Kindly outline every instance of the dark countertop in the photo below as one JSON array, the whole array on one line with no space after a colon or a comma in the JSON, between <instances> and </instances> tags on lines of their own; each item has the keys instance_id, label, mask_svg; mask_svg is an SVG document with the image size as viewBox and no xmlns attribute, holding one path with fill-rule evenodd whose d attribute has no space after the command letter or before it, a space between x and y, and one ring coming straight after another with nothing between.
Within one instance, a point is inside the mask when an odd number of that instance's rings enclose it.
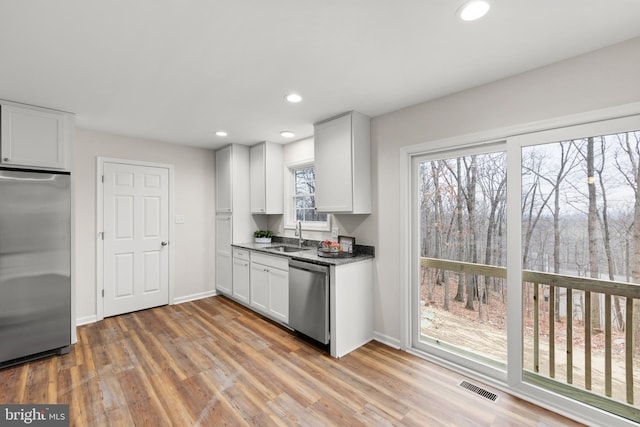
<instances>
[{"instance_id":1,"label":"dark countertop","mask_svg":"<svg viewBox=\"0 0 640 427\"><path fill-rule=\"evenodd\" d=\"M244 243L232 244L233 247L246 249L260 252L271 255L280 256L322 265L337 266L372 259L374 258L373 247L366 247L371 249L366 251L366 249L358 251L358 246L356 246L356 254L354 257L334 258L320 257L317 253L317 245L309 246L303 246L303 250L292 252L281 252L268 248L272 246L285 246L294 247L295 245L281 241L274 241L271 243L261 244L250 242Z\"/></svg>"}]
</instances>

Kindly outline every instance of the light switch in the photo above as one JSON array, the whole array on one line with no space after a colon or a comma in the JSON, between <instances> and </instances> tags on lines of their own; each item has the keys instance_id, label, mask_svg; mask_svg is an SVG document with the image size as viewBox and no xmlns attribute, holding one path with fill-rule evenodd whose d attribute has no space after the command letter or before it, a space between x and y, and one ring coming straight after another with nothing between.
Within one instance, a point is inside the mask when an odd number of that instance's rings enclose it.
<instances>
[{"instance_id":1,"label":"light switch","mask_svg":"<svg viewBox=\"0 0 640 427\"><path fill-rule=\"evenodd\" d=\"M333 227L331 231L331 236L335 238L337 238L339 235L339 228L337 227Z\"/></svg>"},{"instance_id":2,"label":"light switch","mask_svg":"<svg viewBox=\"0 0 640 427\"><path fill-rule=\"evenodd\" d=\"M185 223L185 219L184 215L175 215L175 223L178 224L183 224Z\"/></svg>"}]
</instances>

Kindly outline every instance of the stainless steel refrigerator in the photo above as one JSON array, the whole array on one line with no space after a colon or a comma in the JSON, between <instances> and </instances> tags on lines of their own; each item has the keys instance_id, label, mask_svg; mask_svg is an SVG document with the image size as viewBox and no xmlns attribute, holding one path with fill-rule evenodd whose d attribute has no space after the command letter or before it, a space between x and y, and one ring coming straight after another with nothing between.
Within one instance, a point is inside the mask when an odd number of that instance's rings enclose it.
<instances>
[{"instance_id":1,"label":"stainless steel refrigerator","mask_svg":"<svg viewBox=\"0 0 640 427\"><path fill-rule=\"evenodd\" d=\"M70 231L71 227L70 198L70 174L64 173L0 169L0 368L43 356L68 352L71 338L71 286Z\"/></svg>"}]
</instances>

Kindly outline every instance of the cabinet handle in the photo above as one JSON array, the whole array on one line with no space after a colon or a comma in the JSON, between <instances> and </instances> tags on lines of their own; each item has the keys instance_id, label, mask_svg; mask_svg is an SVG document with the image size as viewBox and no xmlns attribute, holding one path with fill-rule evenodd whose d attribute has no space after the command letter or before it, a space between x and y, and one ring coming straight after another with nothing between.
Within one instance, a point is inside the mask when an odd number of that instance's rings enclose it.
<instances>
[{"instance_id":1,"label":"cabinet handle","mask_svg":"<svg viewBox=\"0 0 640 427\"><path fill-rule=\"evenodd\" d=\"M6 157L2 160L6 162L11 160L9 159L11 158Z\"/></svg>"}]
</instances>

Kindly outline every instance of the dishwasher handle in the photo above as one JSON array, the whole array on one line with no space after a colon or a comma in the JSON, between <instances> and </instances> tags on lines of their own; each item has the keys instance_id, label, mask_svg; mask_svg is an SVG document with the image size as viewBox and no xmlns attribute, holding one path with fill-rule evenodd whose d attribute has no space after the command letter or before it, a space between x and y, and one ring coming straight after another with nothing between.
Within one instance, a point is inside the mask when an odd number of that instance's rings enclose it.
<instances>
[{"instance_id":1,"label":"dishwasher handle","mask_svg":"<svg viewBox=\"0 0 640 427\"><path fill-rule=\"evenodd\" d=\"M323 273L328 275L329 266L325 265L320 265L308 262L294 260L290 258L289 263L289 267L294 268L310 271Z\"/></svg>"}]
</instances>

